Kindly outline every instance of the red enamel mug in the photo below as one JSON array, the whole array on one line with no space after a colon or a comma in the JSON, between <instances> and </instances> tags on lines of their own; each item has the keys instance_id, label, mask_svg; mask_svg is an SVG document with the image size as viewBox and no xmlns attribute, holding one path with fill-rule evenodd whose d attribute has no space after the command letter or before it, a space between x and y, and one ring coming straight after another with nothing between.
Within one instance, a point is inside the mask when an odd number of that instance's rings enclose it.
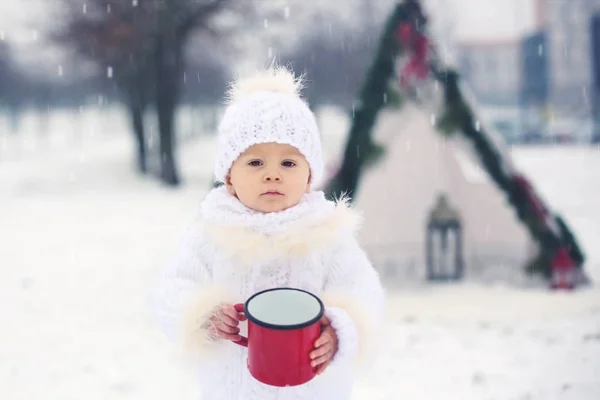
<instances>
[{"instance_id":1,"label":"red enamel mug","mask_svg":"<svg viewBox=\"0 0 600 400\"><path fill-rule=\"evenodd\" d=\"M324 313L324 305L318 297L306 291L292 288L276 288L262 291L253 295L243 304L235 304L235 309L239 312L244 312L248 320L248 337L234 343L244 346L248 348L247 364L249 371L254 378L265 384L273 386L295 386L303 384L315 377L317 368L311 366L310 352L314 349L314 344L321 332L321 319Z\"/></svg>"}]
</instances>

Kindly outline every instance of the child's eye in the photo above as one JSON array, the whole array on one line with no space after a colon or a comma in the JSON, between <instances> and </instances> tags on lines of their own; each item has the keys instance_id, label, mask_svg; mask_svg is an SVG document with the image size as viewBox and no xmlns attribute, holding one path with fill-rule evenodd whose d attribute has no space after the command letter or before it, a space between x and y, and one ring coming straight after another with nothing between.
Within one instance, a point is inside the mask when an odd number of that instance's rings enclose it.
<instances>
[{"instance_id":1,"label":"child's eye","mask_svg":"<svg viewBox=\"0 0 600 400\"><path fill-rule=\"evenodd\" d=\"M296 163L292 161L291 161L287 160L289 161L284 161L282 162L282 166L287 167L292 167L296 166Z\"/></svg>"},{"instance_id":2,"label":"child's eye","mask_svg":"<svg viewBox=\"0 0 600 400\"><path fill-rule=\"evenodd\" d=\"M253 166L261 166L262 164L263 163L259 160L253 160L249 162L248 165Z\"/></svg>"}]
</instances>

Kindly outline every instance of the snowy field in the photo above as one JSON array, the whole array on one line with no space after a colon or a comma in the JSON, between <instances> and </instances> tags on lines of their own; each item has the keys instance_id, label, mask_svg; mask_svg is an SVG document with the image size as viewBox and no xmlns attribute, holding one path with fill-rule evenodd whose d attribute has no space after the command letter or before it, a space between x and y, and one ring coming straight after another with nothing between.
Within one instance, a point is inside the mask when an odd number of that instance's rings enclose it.
<instances>
[{"instance_id":1,"label":"snowy field","mask_svg":"<svg viewBox=\"0 0 600 400\"><path fill-rule=\"evenodd\" d=\"M0 398L8 400L39 400L198 399L194 378L174 350L152 326L148 296L158 270L164 265L209 187L212 141L205 136L186 142L180 156L186 186L179 191L162 187L153 180L140 178L133 173L130 137L124 133L122 118L117 115L100 117L85 113L75 119L70 115L52 116L47 133L40 133L38 120L24 120L21 136L12 135L0 123L0 286L2 325L0 332ZM458 284L415 288L389 294L386 350L378 363L357 385L355 399L544 400L600 400L600 289L596 286L573 293L553 293L546 291ZM530 148L514 150L515 159L550 202L572 225L588 256L587 268L592 279L600 283L600 250L594 249L600 237L600 148ZM328 137L330 154L340 138Z\"/></svg>"}]
</instances>

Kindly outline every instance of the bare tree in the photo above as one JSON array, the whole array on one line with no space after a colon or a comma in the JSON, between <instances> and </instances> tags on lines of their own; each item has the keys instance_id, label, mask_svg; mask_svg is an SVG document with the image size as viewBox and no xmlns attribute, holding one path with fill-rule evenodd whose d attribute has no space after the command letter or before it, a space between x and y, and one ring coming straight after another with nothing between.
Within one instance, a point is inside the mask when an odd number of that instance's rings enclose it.
<instances>
[{"instance_id":1,"label":"bare tree","mask_svg":"<svg viewBox=\"0 0 600 400\"><path fill-rule=\"evenodd\" d=\"M391 4L388 0L376 2L369 0L350 0L344 7L344 14L340 13L338 4L320 4L318 8L314 8L305 11L308 15L296 16L293 22L299 29L293 44L282 51L281 58L283 63L292 65L297 72L305 74L308 84L305 93L311 105L316 108L323 104L332 104L348 110L355 102L359 90L377 49L381 26ZM309 17L311 22L306 30L306 21Z\"/></svg>"},{"instance_id":2,"label":"bare tree","mask_svg":"<svg viewBox=\"0 0 600 400\"><path fill-rule=\"evenodd\" d=\"M181 97L185 66L185 48L194 32L216 38L223 34L217 18L225 13L238 14L250 10L248 2L241 0L136 0L126 2L118 0L64 0L71 10L66 30L61 36L64 42L72 45L81 53L106 68L108 73L113 75L124 93L131 111L134 130L138 142L140 170L145 170L145 154L144 131L141 116L149 101L153 101L158 118L160 149L161 179L165 184L175 186L180 183L175 154L175 111Z\"/></svg>"},{"instance_id":3,"label":"bare tree","mask_svg":"<svg viewBox=\"0 0 600 400\"><path fill-rule=\"evenodd\" d=\"M295 72L305 74L308 85L305 93L311 107L316 108L324 104L332 104L348 110L355 101L356 96L376 49L376 43L375 38L361 32L347 32L336 34L335 38L330 38L318 31L302 40L296 48L289 50L281 56L282 63L293 65Z\"/></svg>"},{"instance_id":4,"label":"bare tree","mask_svg":"<svg viewBox=\"0 0 600 400\"><path fill-rule=\"evenodd\" d=\"M6 42L0 41L0 107L5 108L8 113L12 132L17 132L20 118L20 110L26 100L29 84L27 77L20 73L18 69L14 63L13 52L11 48Z\"/></svg>"},{"instance_id":5,"label":"bare tree","mask_svg":"<svg viewBox=\"0 0 600 400\"><path fill-rule=\"evenodd\" d=\"M221 106L221 100L227 88L228 83L231 79L231 71L224 66L224 62L214 58L210 55L204 55L197 60L191 60L186 68L184 79L185 85L185 89L183 92L183 100L188 103L210 106L212 107Z\"/></svg>"},{"instance_id":6,"label":"bare tree","mask_svg":"<svg viewBox=\"0 0 600 400\"><path fill-rule=\"evenodd\" d=\"M8 87L10 80L11 67L10 63L9 54L9 47L6 42L0 41L0 104L6 103L8 95Z\"/></svg>"},{"instance_id":7,"label":"bare tree","mask_svg":"<svg viewBox=\"0 0 600 400\"><path fill-rule=\"evenodd\" d=\"M185 62L184 57L184 49L194 29L198 27L210 29L210 23L212 18L228 6L229 0L215 0L207 2L200 2L180 0L171 0L154 4L153 16L155 27L152 40L154 45L153 52L155 69L156 99L156 108L158 119L160 139L160 155L162 179L166 184L177 185L180 181L178 172L176 168L174 150L175 145L174 124L175 108L180 96Z\"/></svg>"},{"instance_id":8,"label":"bare tree","mask_svg":"<svg viewBox=\"0 0 600 400\"><path fill-rule=\"evenodd\" d=\"M113 0L63 0L67 8L67 19L63 30L52 37L59 42L75 49L77 53L96 63L107 76L115 80L123 95L124 102L129 112L137 150L137 167L140 173L147 173L146 145L143 118L144 111L148 105L152 88L152 80L151 47L145 39L151 33L147 21L147 11L142 8L138 9L132 3Z\"/></svg>"}]
</instances>

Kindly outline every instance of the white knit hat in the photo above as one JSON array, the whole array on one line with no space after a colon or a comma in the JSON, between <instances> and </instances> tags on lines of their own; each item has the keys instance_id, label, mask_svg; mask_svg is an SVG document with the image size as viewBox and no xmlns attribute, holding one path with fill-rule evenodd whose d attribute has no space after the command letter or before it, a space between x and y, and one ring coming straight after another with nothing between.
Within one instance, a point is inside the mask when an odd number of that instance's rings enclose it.
<instances>
[{"instance_id":1,"label":"white knit hat","mask_svg":"<svg viewBox=\"0 0 600 400\"><path fill-rule=\"evenodd\" d=\"M311 184L318 185L324 174L324 164L321 139L315 117L305 102L300 96L302 85L301 80L295 78L292 72L282 67L273 67L252 77L234 82L228 95L229 103L218 129L218 140L215 159L215 179L224 183L234 161L248 148L254 144L274 142L294 146L306 158L311 170Z\"/></svg>"}]
</instances>

